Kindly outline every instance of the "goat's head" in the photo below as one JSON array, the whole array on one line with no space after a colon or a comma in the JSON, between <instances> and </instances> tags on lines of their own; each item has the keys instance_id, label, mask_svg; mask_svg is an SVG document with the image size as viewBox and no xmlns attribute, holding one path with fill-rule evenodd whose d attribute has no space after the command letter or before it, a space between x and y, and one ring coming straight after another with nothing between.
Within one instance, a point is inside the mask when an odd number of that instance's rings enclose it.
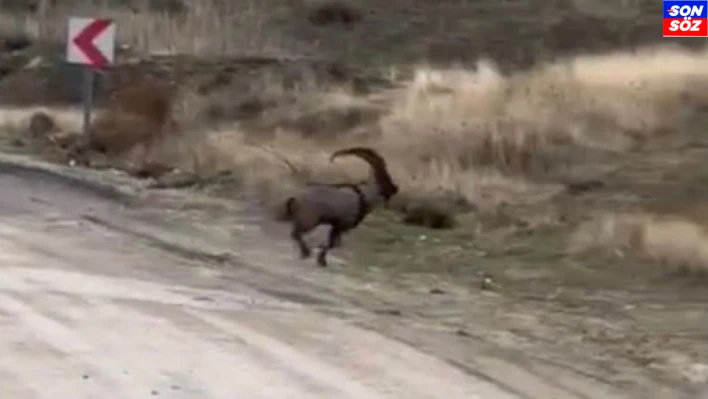
<instances>
[{"instance_id":1,"label":"goat's head","mask_svg":"<svg viewBox=\"0 0 708 399\"><path fill-rule=\"evenodd\" d=\"M367 162L371 168L380 193L386 205L390 199L399 192L399 188L393 181L388 171L386 163L382 156L372 149L367 147L351 147L336 151L331 156L330 161L334 161L334 159L340 156L352 155L360 158Z\"/></svg>"}]
</instances>

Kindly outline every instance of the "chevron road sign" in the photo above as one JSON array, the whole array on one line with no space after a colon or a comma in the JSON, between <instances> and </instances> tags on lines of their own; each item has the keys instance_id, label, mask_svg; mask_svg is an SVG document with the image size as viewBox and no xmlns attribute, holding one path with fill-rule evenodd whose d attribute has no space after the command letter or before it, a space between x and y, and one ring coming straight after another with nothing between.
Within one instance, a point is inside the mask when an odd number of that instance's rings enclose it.
<instances>
[{"instance_id":1,"label":"chevron road sign","mask_svg":"<svg viewBox=\"0 0 708 399\"><path fill-rule=\"evenodd\" d=\"M69 33L67 42L67 62L75 64L81 64L96 69L105 68L113 64L115 41L115 25L112 20L108 19L90 18L70 18L69 23Z\"/></svg>"},{"instance_id":2,"label":"chevron road sign","mask_svg":"<svg viewBox=\"0 0 708 399\"><path fill-rule=\"evenodd\" d=\"M83 133L90 143L92 138L90 133L91 111L93 104L95 75L97 70L104 69L113 65L114 61L115 41L115 25L112 20L101 18L84 18L74 17L69 19L67 43L67 62L71 64L78 64L83 66L84 72L84 83L83 100L84 106Z\"/></svg>"}]
</instances>

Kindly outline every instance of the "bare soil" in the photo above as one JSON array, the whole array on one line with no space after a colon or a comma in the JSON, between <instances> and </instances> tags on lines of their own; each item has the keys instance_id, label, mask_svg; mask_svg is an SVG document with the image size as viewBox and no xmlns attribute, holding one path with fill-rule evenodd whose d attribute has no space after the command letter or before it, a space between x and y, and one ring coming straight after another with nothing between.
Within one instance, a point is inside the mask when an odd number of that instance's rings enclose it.
<instances>
[{"instance_id":1,"label":"bare soil","mask_svg":"<svg viewBox=\"0 0 708 399\"><path fill-rule=\"evenodd\" d=\"M139 280L186 281L214 292L237 292L243 285L270 300L298 306L407 344L467 374L470 382L481 379L514 398L626 398L667 398L700 393L700 385L685 384L686 379L699 379L705 370L694 361L703 357L700 328L703 297L688 285L681 286L682 298L673 298L676 286L646 294L640 278L632 288L595 284L599 273L584 272L582 285L569 284L567 279L549 284L555 277L569 274L561 271L593 266L560 258L548 247L549 237L538 237L546 251L500 255L468 252L460 268L447 267L445 273L430 267L416 268L414 262L396 262L397 271L381 263L336 261L329 269L321 269L308 262L298 261L284 229L255 206L209 198L199 194L172 190L146 190L133 180L115 177L110 172L90 173L40 165L20 159L3 160L2 176L13 194L0 204L7 222L4 237L35 252L7 251L4 256L18 256L24 267L38 267L43 253L60 251L62 260L75 260L71 269L86 274L82 279L125 278L127 273ZM77 287L79 276L64 275L70 270L50 269L62 288ZM427 253L417 244L414 249L368 251L378 261L394 253ZM284 340L300 350L322 352L322 342L314 350L292 336ZM375 220L351 239L359 242L377 224ZM84 260L110 255L113 266ZM68 176L82 177L87 183L70 188ZM449 246L452 241L428 233L428 239ZM95 188L93 181L115 188L115 192ZM398 236L402 240L419 240L419 234ZM141 389L145 386L125 383L123 389ZM454 394L462 385L439 391ZM136 366L122 358L116 360L128 367ZM436 263L449 258L427 257ZM476 240L474 249L486 247ZM24 273L20 267L10 277ZM87 327L78 323L76 333ZM598 261L597 269L607 266ZM101 366L95 358L90 364Z\"/></svg>"}]
</instances>

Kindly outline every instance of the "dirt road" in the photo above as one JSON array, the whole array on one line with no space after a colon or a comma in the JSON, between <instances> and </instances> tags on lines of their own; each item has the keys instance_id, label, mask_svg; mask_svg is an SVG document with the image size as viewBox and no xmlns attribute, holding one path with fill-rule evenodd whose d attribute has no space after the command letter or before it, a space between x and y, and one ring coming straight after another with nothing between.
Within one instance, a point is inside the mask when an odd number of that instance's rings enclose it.
<instances>
[{"instance_id":1,"label":"dirt road","mask_svg":"<svg viewBox=\"0 0 708 399\"><path fill-rule=\"evenodd\" d=\"M0 258L3 262L0 283L0 385L5 396L15 398L137 398L155 396L178 398L435 398L444 389L452 397L467 398L484 397L513 398L485 382L478 381L434 358L372 332L356 328L293 303L273 298L233 281L227 290L208 289L208 284L218 277L194 263L157 249L148 249L129 237L90 226L81 220L81 212L113 213L113 204L51 185L3 174L0 178Z\"/></svg>"},{"instance_id":2,"label":"dirt road","mask_svg":"<svg viewBox=\"0 0 708 399\"><path fill-rule=\"evenodd\" d=\"M254 214L233 209L222 216L242 219L242 224L220 235L218 227L186 222L194 206L165 191L125 202L106 190L97 190L3 163L0 172L0 389L7 398L216 398L383 398L586 399L634 398L614 385L564 366L546 367L543 375L525 368L529 361L494 355L485 347L410 317L396 317L394 312L376 312L386 303L379 294L352 294L365 283L292 260L292 248L286 242L265 246L263 234L251 225ZM469 306L484 308L484 298L469 298ZM171 211L181 206L178 219Z\"/></svg>"}]
</instances>

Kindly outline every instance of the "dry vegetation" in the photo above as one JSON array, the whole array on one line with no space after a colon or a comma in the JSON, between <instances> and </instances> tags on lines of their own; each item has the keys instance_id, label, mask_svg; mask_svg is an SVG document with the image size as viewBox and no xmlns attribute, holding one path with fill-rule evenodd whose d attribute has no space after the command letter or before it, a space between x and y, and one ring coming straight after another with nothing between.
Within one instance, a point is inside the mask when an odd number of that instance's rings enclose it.
<instances>
[{"instance_id":1,"label":"dry vegetation","mask_svg":"<svg viewBox=\"0 0 708 399\"><path fill-rule=\"evenodd\" d=\"M64 41L67 34L67 16L101 16L112 18L118 22L118 40L123 45L144 53L167 54L221 55L226 54L286 55L292 48L300 54L308 49L291 42L283 35L273 35L265 29L264 5L260 1L248 0L235 2L221 1L186 2L180 0L90 1L74 0L64 1L39 0L35 1L6 1L13 4L3 9L13 11L0 13L0 35L15 35L21 33L39 40ZM278 5L270 10L277 14Z\"/></svg>"},{"instance_id":2,"label":"dry vegetation","mask_svg":"<svg viewBox=\"0 0 708 399\"><path fill-rule=\"evenodd\" d=\"M695 86L708 84L708 75L699 72L708 69L708 52L689 53L678 50L649 50L634 55L622 54L579 58L508 76L502 75L491 66L483 64L476 70L441 70L419 69L415 77L398 88L376 98L381 105L373 105L374 101L343 91L327 92L325 88L307 88L298 92L299 103L271 110L272 118L282 125L292 116L343 109L379 108L383 117L376 123L362 127L358 126L334 140L319 136L305 138L295 121L290 132L286 127L267 136L249 134L243 123L225 123L213 132L204 132L202 125L197 128L204 141L200 164L211 163L202 173L215 173L238 166L262 175L253 178L276 184L292 173L275 151L311 177L332 169L325 160L332 149L354 141L364 141L381 149L391 161L392 170L410 196L453 196L485 209L504 203L543 201L556 192L556 185L532 183L525 177L567 168L571 157L594 151L622 152L633 149L644 140L670 132L678 123L686 95L697 92ZM276 101L292 94L274 81L261 92L261 102ZM183 107L211 107L211 98L192 98ZM127 135L139 131L131 127L118 130L121 144L125 144ZM179 115L199 116L203 109L179 110ZM708 98L693 98L696 104L704 104ZM107 135L115 133L105 128L96 132Z\"/></svg>"},{"instance_id":3,"label":"dry vegetation","mask_svg":"<svg viewBox=\"0 0 708 399\"><path fill-rule=\"evenodd\" d=\"M701 274L708 272L708 234L703 227L691 221L672 217L638 213L624 213L603 215L581 225L570 240L570 252L584 254L608 251L616 256L638 255L650 261L657 262L679 271Z\"/></svg>"},{"instance_id":4,"label":"dry vegetation","mask_svg":"<svg viewBox=\"0 0 708 399\"><path fill-rule=\"evenodd\" d=\"M388 210L374 212L341 249L353 267L336 268L336 274L361 277L363 296L383 281L410 291L410 312L424 319L437 312L446 314L434 331L452 326L460 339L473 338L475 352L489 329L496 349L519 345L519 360L534 353L533 345L543 341L543 357L585 353L598 375L621 386L640 385L640 375L686 381L685 370L700 365L701 374L687 379L706 382L705 274L708 269L708 167L708 50L695 40L672 41L659 38L660 1L642 0L413 1L409 0L203 0L0 0L0 149L37 154L54 161L123 169L159 187L187 187L223 197L255 200L278 211L284 198L306 181L348 181L366 178L368 167L355 158L328 162L332 151L351 144L373 146L385 156L402 191ZM67 16L100 14L117 19L119 40L118 64L99 79L91 144L81 134L80 73L60 63ZM237 217L217 209L208 227L228 231ZM191 212L170 214L197 223ZM471 302L467 292L488 291ZM683 360L672 364L672 350Z\"/></svg>"},{"instance_id":5,"label":"dry vegetation","mask_svg":"<svg viewBox=\"0 0 708 399\"><path fill-rule=\"evenodd\" d=\"M403 191L396 204L410 223L449 228L455 225L454 214L475 210L480 214L495 214L503 207L542 205L565 193L565 180L591 177L590 169L606 158L618 159L658 137L677 135L685 111L708 104L708 51L662 46L592 55L569 56L537 64L533 68L506 72L490 60L482 60L475 66L444 68L421 65L407 68L391 67L387 76L394 88L363 90L355 84L327 85L302 77L295 83L267 74L248 79L248 85L225 83L205 92L191 87L170 87L148 80L122 85L95 120L92 130L99 150L130 164L160 165L161 174L173 167L207 180L229 171L240 192L275 206L304 180L364 179L367 168L355 161L328 162L332 150L352 143L373 145L385 155ZM67 15L99 14L115 17L119 24L119 41L140 57L146 54L249 55L286 57L319 55L314 42L289 40L284 30L273 29L273 21L298 16L282 1L270 6L265 14L261 2L133 2L129 6L45 3L33 12L0 13L0 24L6 36L23 34L40 41L63 37ZM658 221L649 216L619 215L581 227L572 248L632 247L650 258L683 265L708 265L703 232L685 221ZM358 3L301 2L312 25L340 24L346 29L367 19ZM64 110L52 110L61 132L77 132L80 114ZM20 126L34 110L3 112L5 125ZM665 240L663 235L688 239Z\"/></svg>"}]
</instances>

